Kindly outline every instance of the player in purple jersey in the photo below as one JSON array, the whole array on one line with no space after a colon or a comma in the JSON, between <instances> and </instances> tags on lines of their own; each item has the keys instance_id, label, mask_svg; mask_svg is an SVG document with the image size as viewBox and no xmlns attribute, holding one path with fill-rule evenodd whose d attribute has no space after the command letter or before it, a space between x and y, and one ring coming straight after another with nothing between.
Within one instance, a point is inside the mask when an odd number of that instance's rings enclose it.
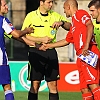
<instances>
[{"instance_id":1,"label":"player in purple jersey","mask_svg":"<svg viewBox=\"0 0 100 100\"><path fill-rule=\"evenodd\" d=\"M4 32L6 32L8 34L12 34L13 37L18 38L26 34L31 33L33 32L33 28L26 28L25 30L21 31L20 30L16 30L8 19L4 17L4 14L8 13L8 7L5 1L6 0L0 0L0 7L1 5L0 14L0 83L2 86L5 93L5 100L14 100L14 96L12 91L11 88L11 84L10 86L11 82L10 69L8 64L8 60L5 47Z\"/></svg>"}]
</instances>

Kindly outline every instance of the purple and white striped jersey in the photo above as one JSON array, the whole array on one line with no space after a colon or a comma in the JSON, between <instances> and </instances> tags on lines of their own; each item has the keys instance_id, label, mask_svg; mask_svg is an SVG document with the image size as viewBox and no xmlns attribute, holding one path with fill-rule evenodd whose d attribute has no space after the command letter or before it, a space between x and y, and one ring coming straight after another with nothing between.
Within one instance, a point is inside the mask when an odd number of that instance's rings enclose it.
<instances>
[{"instance_id":1,"label":"purple and white striped jersey","mask_svg":"<svg viewBox=\"0 0 100 100\"><path fill-rule=\"evenodd\" d=\"M5 43L4 36L4 32L7 32L5 33L10 34L14 29L13 25L11 23L8 19L3 16L0 16L0 66L3 65L8 65L8 60L6 52Z\"/></svg>"}]
</instances>

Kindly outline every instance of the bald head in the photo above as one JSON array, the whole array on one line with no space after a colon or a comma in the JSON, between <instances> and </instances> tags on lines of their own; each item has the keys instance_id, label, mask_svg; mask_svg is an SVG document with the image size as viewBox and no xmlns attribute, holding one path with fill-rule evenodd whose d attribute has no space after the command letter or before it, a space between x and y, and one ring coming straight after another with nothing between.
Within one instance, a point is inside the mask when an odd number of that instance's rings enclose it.
<instances>
[{"instance_id":1,"label":"bald head","mask_svg":"<svg viewBox=\"0 0 100 100\"><path fill-rule=\"evenodd\" d=\"M64 3L64 8L63 6L64 10L64 14L65 13L67 18L72 17L74 14L78 9L78 4L76 0L66 0Z\"/></svg>"},{"instance_id":2,"label":"bald head","mask_svg":"<svg viewBox=\"0 0 100 100\"><path fill-rule=\"evenodd\" d=\"M66 0L65 3L65 5L70 5L72 7L78 8L78 4L76 0Z\"/></svg>"}]
</instances>

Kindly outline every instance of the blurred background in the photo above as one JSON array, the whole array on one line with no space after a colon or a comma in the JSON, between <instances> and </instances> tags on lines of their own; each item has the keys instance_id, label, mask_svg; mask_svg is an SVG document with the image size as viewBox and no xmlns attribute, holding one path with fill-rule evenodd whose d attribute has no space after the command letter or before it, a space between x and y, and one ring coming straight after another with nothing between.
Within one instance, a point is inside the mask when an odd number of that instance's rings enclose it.
<instances>
[{"instance_id":1,"label":"blurred background","mask_svg":"<svg viewBox=\"0 0 100 100\"><path fill-rule=\"evenodd\" d=\"M27 13L29 12L37 9L39 5L39 0L7 0L9 8L9 13L6 15L16 28L17 29L21 29L24 19ZM16 40L12 39L5 38L7 39L5 39L6 43L7 53L10 61L25 61L29 60L27 58L27 51L28 49L26 45ZM58 48L57 49L58 54L59 62L75 62L76 58L75 52L74 48L72 44L69 45L69 46ZM54 3L53 10L65 16L63 9L63 4L65 0L55 0ZM61 28L59 28L59 30L57 34L57 40L59 40L65 38L65 37L67 33L67 31L66 31ZM77 0L79 3L79 8L88 10L87 6L90 0Z\"/></svg>"}]
</instances>

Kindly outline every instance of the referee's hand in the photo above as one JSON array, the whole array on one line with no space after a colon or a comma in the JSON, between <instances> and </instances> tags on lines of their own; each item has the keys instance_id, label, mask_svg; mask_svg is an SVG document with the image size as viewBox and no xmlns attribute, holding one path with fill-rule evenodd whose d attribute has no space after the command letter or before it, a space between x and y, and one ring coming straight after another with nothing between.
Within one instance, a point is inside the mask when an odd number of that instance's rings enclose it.
<instances>
[{"instance_id":1,"label":"referee's hand","mask_svg":"<svg viewBox=\"0 0 100 100\"><path fill-rule=\"evenodd\" d=\"M61 21L57 21L59 22L55 22L52 24L52 28L56 28L57 30L61 25L62 27L63 22Z\"/></svg>"},{"instance_id":2,"label":"referee's hand","mask_svg":"<svg viewBox=\"0 0 100 100\"><path fill-rule=\"evenodd\" d=\"M44 43L48 43L52 41L52 38L51 38L47 36L43 37L41 37L41 42Z\"/></svg>"}]
</instances>

